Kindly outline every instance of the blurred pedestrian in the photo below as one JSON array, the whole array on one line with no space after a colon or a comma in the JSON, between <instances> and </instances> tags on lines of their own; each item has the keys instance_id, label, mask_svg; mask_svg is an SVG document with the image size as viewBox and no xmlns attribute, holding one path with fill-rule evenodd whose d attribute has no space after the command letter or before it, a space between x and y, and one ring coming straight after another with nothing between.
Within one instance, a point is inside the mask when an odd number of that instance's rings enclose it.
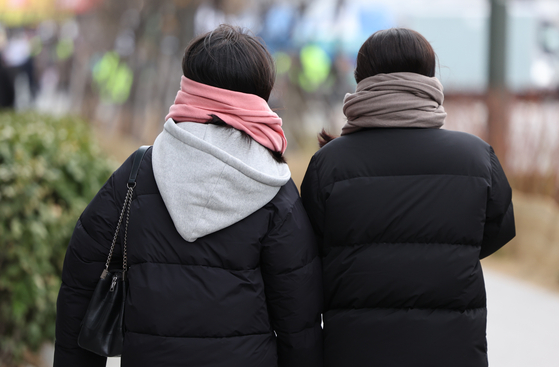
<instances>
[{"instance_id":1,"label":"blurred pedestrian","mask_svg":"<svg viewBox=\"0 0 559 367\"><path fill-rule=\"evenodd\" d=\"M3 61L0 56L0 109L14 108L15 102L15 92L14 83L10 74L6 68Z\"/></svg>"},{"instance_id":2,"label":"blurred pedestrian","mask_svg":"<svg viewBox=\"0 0 559 367\"><path fill-rule=\"evenodd\" d=\"M445 119L442 84L435 78L436 56L429 42L416 31L400 28L377 31L365 41L359 52L355 72L356 92L345 96L343 110L347 120L338 139L323 132L321 138L322 147L312 158L302 185L302 198L319 242L322 259L325 298L324 331L325 366L429 367L487 367L486 318L487 314L485 288L480 260L492 254L514 237L515 230L510 187L493 149L481 139L465 133L440 129Z\"/></svg>"},{"instance_id":3,"label":"blurred pedestrian","mask_svg":"<svg viewBox=\"0 0 559 367\"><path fill-rule=\"evenodd\" d=\"M36 95L38 90L38 86L35 74L35 68L32 50L31 37L28 31L23 29L19 29L9 38L3 51L3 55L6 67L11 75L11 78L15 81L19 75L25 75L29 90L29 96L32 100Z\"/></svg>"},{"instance_id":4,"label":"blurred pedestrian","mask_svg":"<svg viewBox=\"0 0 559 367\"><path fill-rule=\"evenodd\" d=\"M286 146L281 120L266 104L275 81L273 58L257 39L237 28L224 25L193 40L184 53L181 86L162 132L144 158L139 170L128 230L128 294L125 309L125 330L122 366L264 366L309 367L322 365L322 342L321 325L322 295L320 262L313 231L283 157ZM126 184L132 163L130 157L113 175L80 217L67 251L58 301L55 366L104 366L106 359L80 348L77 343L80 325L105 261L127 188Z\"/></svg>"}]
</instances>

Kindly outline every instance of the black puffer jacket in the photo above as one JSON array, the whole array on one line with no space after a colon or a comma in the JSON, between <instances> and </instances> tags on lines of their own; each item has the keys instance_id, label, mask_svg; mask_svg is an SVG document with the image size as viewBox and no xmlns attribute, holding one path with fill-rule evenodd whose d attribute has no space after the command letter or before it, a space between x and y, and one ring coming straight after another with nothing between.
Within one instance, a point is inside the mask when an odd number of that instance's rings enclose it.
<instances>
[{"instance_id":1,"label":"black puffer jacket","mask_svg":"<svg viewBox=\"0 0 559 367\"><path fill-rule=\"evenodd\" d=\"M325 300L324 331L325 365L335 367L373 366L378 367L472 367L487 366L486 323L486 295L480 259L493 253L511 239L515 233L510 187L492 148L480 139L469 134L436 129L388 128L364 130L335 139L315 154L311 161L302 186L302 199L319 239L323 266Z\"/></svg>"},{"instance_id":2,"label":"black puffer jacket","mask_svg":"<svg viewBox=\"0 0 559 367\"><path fill-rule=\"evenodd\" d=\"M294 184L290 180L268 204L235 224L189 243L180 236L173 224L154 179L151 148L146 154L141 165L131 210L128 234L129 290L125 311L125 343L122 358L122 366L228 366L320 366L322 355L320 316L322 303L321 270L313 233ZM126 191L126 183L131 167L130 157L113 175L85 210L78 222L66 254L61 288L58 301L55 366L104 366L106 359L79 348L76 340L89 299L102 271ZM119 260L115 259L115 266L120 266Z\"/></svg>"}]
</instances>

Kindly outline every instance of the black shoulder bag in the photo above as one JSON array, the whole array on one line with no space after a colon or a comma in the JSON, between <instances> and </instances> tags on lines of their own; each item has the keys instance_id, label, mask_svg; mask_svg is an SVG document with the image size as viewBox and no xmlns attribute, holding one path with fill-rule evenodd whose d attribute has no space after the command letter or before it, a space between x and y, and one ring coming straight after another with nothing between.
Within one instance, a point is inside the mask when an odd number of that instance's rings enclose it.
<instances>
[{"instance_id":1,"label":"black shoulder bag","mask_svg":"<svg viewBox=\"0 0 559 367\"><path fill-rule=\"evenodd\" d=\"M78 338L78 345L83 348L99 355L109 357L120 356L123 348L124 332L123 328L125 299L127 290L126 276L127 268L127 231L133 192L136 185L136 179L142 159L149 146L141 146L135 154L133 164L127 185L128 189L105 266L86 311ZM125 212L126 214L126 221L124 229L123 248L123 269L109 271L109 266Z\"/></svg>"}]
</instances>

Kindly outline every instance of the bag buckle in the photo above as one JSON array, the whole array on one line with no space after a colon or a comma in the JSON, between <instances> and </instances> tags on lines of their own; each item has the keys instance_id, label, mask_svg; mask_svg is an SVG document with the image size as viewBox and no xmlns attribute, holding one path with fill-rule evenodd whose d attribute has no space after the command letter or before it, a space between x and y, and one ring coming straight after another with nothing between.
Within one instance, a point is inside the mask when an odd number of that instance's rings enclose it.
<instances>
[{"instance_id":1,"label":"bag buckle","mask_svg":"<svg viewBox=\"0 0 559 367\"><path fill-rule=\"evenodd\" d=\"M115 289L118 277L117 275L114 275L112 279L111 287L110 288L110 292L113 292Z\"/></svg>"}]
</instances>

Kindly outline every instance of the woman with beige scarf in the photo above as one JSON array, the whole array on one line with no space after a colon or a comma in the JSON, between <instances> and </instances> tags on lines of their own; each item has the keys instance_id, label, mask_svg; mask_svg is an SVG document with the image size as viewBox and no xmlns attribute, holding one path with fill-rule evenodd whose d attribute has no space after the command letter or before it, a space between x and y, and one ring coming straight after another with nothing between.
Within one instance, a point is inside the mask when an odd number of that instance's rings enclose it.
<instances>
[{"instance_id":1,"label":"woman with beige scarf","mask_svg":"<svg viewBox=\"0 0 559 367\"><path fill-rule=\"evenodd\" d=\"M443 106L443 87L435 77L436 55L425 37L412 30L397 28L376 32L364 43L358 54L355 75L357 86L355 93L345 95L343 110L347 120L339 138L334 139L323 131L320 138L322 147L312 158L301 188L303 201L318 239L322 257L325 301L324 322L324 346L325 366L470 367L487 366L486 319L486 295L480 259L492 254L514 237L515 231L510 187L493 149L482 140L469 134L441 129L446 116Z\"/></svg>"}]
</instances>

